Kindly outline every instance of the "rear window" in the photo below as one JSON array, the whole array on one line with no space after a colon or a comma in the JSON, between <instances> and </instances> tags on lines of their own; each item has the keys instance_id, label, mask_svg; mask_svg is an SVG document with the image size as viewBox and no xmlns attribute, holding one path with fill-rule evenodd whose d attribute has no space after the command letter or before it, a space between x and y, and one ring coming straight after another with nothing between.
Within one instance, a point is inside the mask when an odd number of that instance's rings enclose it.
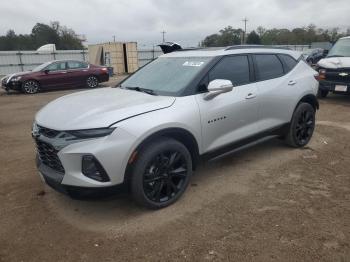
<instances>
[{"instance_id":1,"label":"rear window","mask_svg":"<svg viewBox=\"0 0 350 262\"><path fill-rule=\"evenodd\" d=\"M288 73L289 72L296 66L297 62L295 59L288 55L284 55L280 54L281 55L278 55L282 62L284 63L285 73Z\"/></svg>"},{"instance_id":2,"label":"rear window","mask_svg":"<svg viewBox=\"0 0 350 262\"><path fill-rule=\"evenodd\" d=\"M281 62L276 55L264 54L255 55L255 58L257 70L257 80L262 81L270 79L277 78L283 75L284 74L282 64Z\"/></svg>"},{"instance_id":3,"label":"rear window","mask_svg":"<svg viewBox=\"0 0 350 262\"><path fill-rule=\"evenodd\" d=\"M83 62L75 61L68 61L67 64L68 65L68 69L74 69L87 68L87 64Z\"/></svg>"}]
</instances>

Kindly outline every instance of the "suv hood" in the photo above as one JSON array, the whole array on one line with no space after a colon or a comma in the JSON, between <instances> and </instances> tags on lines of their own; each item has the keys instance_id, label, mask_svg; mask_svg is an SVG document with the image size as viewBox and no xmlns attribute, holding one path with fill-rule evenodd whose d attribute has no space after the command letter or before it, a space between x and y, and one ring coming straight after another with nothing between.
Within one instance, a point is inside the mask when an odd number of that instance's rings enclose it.
<instances>
[{"instance_id":1,"label":"suv hood","mask_svg":"<svg viewBox=\"0 0 350 262\"><path fill-rule=\"evenodd\" d=\"M321 68L331 69L346 68L350 67L350 57L333 57L327 58L322 59L318 62L318 66L323 67Z\"/></svg>"},{"instance_id":2,"label":"suv hood","mask_svg":"<svg viewBox=\"0 0 350 262\"><path fill-rule=\"evenodd\" d=\"M39 125L56 130L64 131L65 130L75 130L97 128L107 127L115 123L137 115L169 107L174 103L175 97L155 96L135 91L116 88L100 88L94 90L74 93L55 100L47 105L37 113L35 120Z\"/></svg>"}]
</instances>

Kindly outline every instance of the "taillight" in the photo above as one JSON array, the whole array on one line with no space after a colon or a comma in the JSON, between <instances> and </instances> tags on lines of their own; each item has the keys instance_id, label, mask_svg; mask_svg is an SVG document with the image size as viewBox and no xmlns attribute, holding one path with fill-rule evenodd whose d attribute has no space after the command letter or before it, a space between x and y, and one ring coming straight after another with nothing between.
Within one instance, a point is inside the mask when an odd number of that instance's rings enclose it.
<instances>
[{"instance_id":1,"label":"taillight","mask_svg":"<svg viewBox=\"0 0 350 262\"><path fill-rule=\"evenodd\" d=\"M326 70L322 69L320 69L318 73L318 74L315 75L315 79L319 81L327 79L326 78Z\"/></svg>"},{"instance_id":2,"label":"taillight","mask_svg":"<svg viewBox=\"0 0 350 262\"><path fill-rule=\"evenodd\" d=\"M104 72L108 73L108 69L106 68L102 68L101 71Z\"/></svg>"}]
</instances>

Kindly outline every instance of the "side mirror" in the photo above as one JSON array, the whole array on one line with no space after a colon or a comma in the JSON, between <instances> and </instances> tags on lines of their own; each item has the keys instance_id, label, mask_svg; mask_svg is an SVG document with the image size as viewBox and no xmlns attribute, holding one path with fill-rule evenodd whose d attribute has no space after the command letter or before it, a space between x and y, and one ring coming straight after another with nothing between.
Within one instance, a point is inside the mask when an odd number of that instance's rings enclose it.
<instances>
[{"instance_id":1,"label":"side mirror","mask_svg":"<svg viewBox=\"0 0 350 262\"><path fill-rule=\"evenodd\" d=\"M51 70L45 69L44 72L46 74L48 74L50 71Z\"/></svg>"},{"instance_id":2,"label":"side mirror","mask_svg":"<svg viewBox=\"0 0 350 262\"><path fill-rule=\"evenodd\" d=\"M229 92L232 91L233 87L233 85L231 81L229 80L220 79L216 79L216 80L211 81L208 86L208 92L204 97L205 100L209 100L223 93Z\"/></svg>"},{"instance_id":3,"label":"side mirror","mask_svg":"<svg viewBox=\"0 0 350 262\"><path fill-rule=\"evenodd\" d=\"M330 50L323 50L323 55L326 56L328 55L329 51Z\"/></svg>"}]
</instances>

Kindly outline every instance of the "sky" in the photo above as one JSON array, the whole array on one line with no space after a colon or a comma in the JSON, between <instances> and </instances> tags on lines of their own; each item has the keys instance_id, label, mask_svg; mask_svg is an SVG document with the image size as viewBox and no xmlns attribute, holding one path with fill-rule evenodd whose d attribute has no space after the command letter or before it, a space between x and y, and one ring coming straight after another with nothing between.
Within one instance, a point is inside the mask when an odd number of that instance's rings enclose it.
<instances>
[{"instance_id":1,"label":"sky","mask_svg":"<svg viewBox=\"0 0 350 262\"><path fill-rule=\"evenodd\" d=\"M343 30L350 27L350 0L217 0L213 1L205 0L60 0L0 0L0 35L4 35L9 29L13 29L17 34L23 34L30 33L31 29L37 22L46 23L53 21L58 21L63 25L73 29L77 34L84 34L87 38L87 43L96 43L113 41L113 36L119 41L137 41L138 45L147 47L158 44L162 41L161 31L166 31L165 40L177 42L184 46L195 46L208 35L212 34L229 25L235 28L244 28L243 18L247 17L247 31L255 30L259 25L268 28L292 28L306 26L311 23L323 28L339 27Z\"/></svg>"}]
</instances>

